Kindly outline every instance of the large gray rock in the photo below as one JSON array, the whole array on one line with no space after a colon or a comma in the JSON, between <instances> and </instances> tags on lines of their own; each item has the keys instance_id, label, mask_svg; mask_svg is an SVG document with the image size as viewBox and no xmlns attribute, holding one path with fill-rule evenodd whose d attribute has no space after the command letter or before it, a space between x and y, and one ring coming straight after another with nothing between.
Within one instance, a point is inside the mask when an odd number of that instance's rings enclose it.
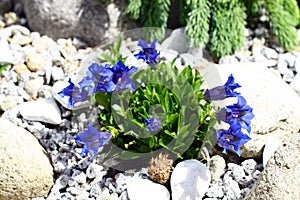
<instances>
[{"instance_id":1,"label":"large gray rock","mask_svg":"<svg viewBox=\"0 0 300 200\"><path fill-rule=\"evenodd\" d=\"M0 199L30 199L36 197L48 196L47 195L53 184L53 169L45 152L35 137L29 132L24 129L17 126L5 119L0 118L0 139L1 143L0 148Z\"/></svg>"},{"instance_id":2,"label":"large gray rock","mask_svg":"<svg viewBox=\"0 0 300 200\"><path fill-rule=\"evenodd\" d=\"M265 168L258 179L255 186L246 198L247 200L266 199L300 199L300 189L299 191L300 183L300 178L299 180L300 172L300 156L299 158L300 150L300 134L296 133L285 140L268 162Z\"/></svg>"},{"instance_id":3,"label":"large gray rock","mask_svg":"<svg viewBox=\"0 0 300 200\"><path fill-rule=\"evenodd\" d=\"M99 3L95 0L79 0L73 1L69 0L65 1L41 0L28 0L23 5L27 20L31 29L46 35L54 39L73 37L78 37L94 46L106 39L111 38L119 34L125 22L126 18L124 15L125 1L123 0L119 1L115 1L112 3Z\"/></svg>"},{"instance_id":4,"label":"large gray rock","mask_svg":"<svg viewBox=\"0 0 300 200\"><path fill-rule=\"evenodd\" d=\"M10 11L10 10L12 7L12 1L10 0L0 0L0 14L2 15L9 11Z\"/></svg>"},{"instance_id":5,"label":"large gray rock","mask_svg":"<svg viewBox=\"0 0 300 200\"><path fill-rule=\"evenodd\" d=\"M237 83L239 83L242 87L237 89L246 99L248 104L253 108L253 112L255 116L252 121L252 130L250 136L253 139L244 145L242 156L247 158L251 157L260 158L262 154L263 147L270 138L276 138L282 141L291 134L297 132L300 128L300 97L296 92L275 73L261 63L242 63L240 64L211 65L204 70L203 69L202 74L206 82L207 88L212 88L219 85L223 85L227 80L228 76L232 73ZM220 106L223 106L227 104L232 104L232 99L225 102L214 102Z\"/></svg>"}]
</instances>

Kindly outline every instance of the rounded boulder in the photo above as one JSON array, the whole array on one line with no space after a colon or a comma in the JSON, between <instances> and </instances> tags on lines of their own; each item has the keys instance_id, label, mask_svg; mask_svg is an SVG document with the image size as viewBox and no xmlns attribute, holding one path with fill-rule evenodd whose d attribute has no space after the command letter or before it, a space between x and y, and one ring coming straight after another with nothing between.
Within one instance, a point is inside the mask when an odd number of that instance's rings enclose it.
<instances>
[{"instance_id":1,"label":"rounded boulder","mask_svg":"<svg viewBox=\"0 0 300 200\"><path fill-rule=\"evenodd\" d=\"M36 138L31 133L24 129L15 125L6 119L0 118L0 139L1 143L0 148L0 199L30 199L36 197L40 197L47 196L54 183L53 176L53 169L47 156L45 151Z\"/></svg>"}]
</instances>

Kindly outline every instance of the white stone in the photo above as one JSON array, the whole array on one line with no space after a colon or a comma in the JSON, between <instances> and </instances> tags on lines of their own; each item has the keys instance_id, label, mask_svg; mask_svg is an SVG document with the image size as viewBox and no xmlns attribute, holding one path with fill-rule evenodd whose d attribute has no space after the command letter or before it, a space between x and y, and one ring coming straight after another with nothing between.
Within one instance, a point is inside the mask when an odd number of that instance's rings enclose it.
<instances>
[{"instance_id":1,"label":"white stone","mask_svg":"<svg viewBox=\"0 0 300 200\"><path fill-rule=\"evenodd\" d=\"M96 177L100 179L102 179L105 174L106 174L106 172L101 170L103 170L103 167L100 165L93 163L91 163L88 167L86 171L86 174L89 179L94 179ZM99 176L102 174L103 176Z\"/></svg>"},{"instance_id":2,"label":"white stone","mask_svg":"<svg viewBox=\"0 0 300 200\"><path fill-rule=\"evenodd\" d=\"M164 49L172 49L178 52L179 53L186 53L188 50L189 49L187 37L185 35L185 29L183 28L177 28L179 29L175 29L168 38L167 38L162 42L161 47Z\"/></svg>"},{"instance_id":3,"label":"white stone","mask_svg":"<svg viewBox=\"0 0 300 200\"><path fill-rule=\"evenodd\" d=\"M251 174L252 175L255 171L257 167L257 164L255 160L253 159L248 159L244 161L241 164L241 165L243 168L246 174L247 175Z\"/></svg>"},{"instance_id":4,"label":"white stone","mask_svg":"<svg viewBox=\"0 0 300 200\"><path fill-rule=\"evenodd\" d=\"M242 147L243 149L242 157L249 158L249 157L256 158L260 157L262 154L262 150L267 141L269 136L282 140L292 133L298 132L300 128L300 99L298 94L285 82L261 63L242 63L238 65L228 64L211 66L203 71L202 75L208 88L211 88L222 85L227 81L229 75L233 74L235 81L242 86L235 91L240 92L245 98L247 102L253 109L254 117L251 123L252 130L250 134L251 140ZM219 102L215 101L214 103L222 107L227 104L222 101Z\"/></svg>"},{"instance_id":5,"label":"white stone","mask_svg":"<svg viewBox=\"0 0 300 200\"><path fill-rule=\"evenodd\" d=\"M248 62L252 53L250 52L252 51L246 50L242 49L244 50L237 51L234 53L235 57L241 62Z\"/></svg>"},{"instance_id":6,"label":"white stone","mask_svg":"<svg viewBox=\"0 0 300 200\"><path fill-rule=\"evenodd\" d=\"M276 65L278 61L273 59L263 59L263 61L262 61L265 66L270 67L276 66Z\"/></svg>"},{"instance_id":7,"label":"white stone","mask_svg":"<svg viewBox=\"0 0 300 200\"><path fill-rule=\"evenodd\" d=\"M262 51L264 54L266 58L271 59L277 59L278 57L278 52L277 54L276 50L266 47L263 47Z\"/></svg>"},{"instance_id":8,"label":"white stone","mask_svg":"<svg viewBox=\"0 0 300 200\"><path fill-rule=\"evenodd\" d=\"M294 66L297 73L299 74L300 72L300 53L298 53L296 57L295 64Z\"/></svg>"},{"instance_id":9,"label":"white stone","mask_svg":"<svg viewBox=\"0 0 300 200\"><path fill-rule=\"evenodd\" d=\"M287 82L289 82L293 81L293 80L295 76L292 70L290 69L288 69L283 75L283 80Z\"/></svg>"},{"instance_id":10,"label":"white stone","mask_svg":"<svg viewBox=\"0 0 300 200\"><path fill-rule=\"evenodd\" d=\"M17 107L17 102L15 97L13 96L8 95L10 96L8 96L3 95L2 97L1 95L0 100L0 110L6 111L15 107L16 105ZM4 100L3 97L3 96L4 96Z\"/></svg>"},{"instance_id":11,"label":"white stone","mask_svg":"<svg viewBox=\"0 0 300 200\"><path fill-rule=\"evenodd\" d=\"M212 183L215 183L219 181L220 179L220 178L225 171L226 163L223 157L219 156L220 155L215 155L214 157L213 155L209 161L209 167L211 174Z\"/></svg>"},{"instance_id":12,"label":"white stone","mask_svg":"<svg viewBox=\"0 0 300 200\"><path fill-rule=\"evenodd\" d=\"M225 63L233 64L237 64L240 62L234 57L236 56L226 56L222 57L219 61L219 64L227 64Z\"/></svg>"},{"instance_id":13,"label":"white stone","mask_svg":"<svg viewBox=\"0 0 300 200\"><path fill-rule=\"evenodd\" d=\"M225 195L224 194L222 187L218 186L220 185L215 184L211 186L208 190L206 194L208 197L213 198L221 198Z\"/></svg>"},{"instance_id":14,"label":"white stone","mask_svg":"<svg viewBox=\"0 0 300 200\"><path fill-rule=\"evenodd\" d=\"M130 200L168 200L170 199L170 195L169 192L165 186L155 183L147 179L134 179L129 183L127 188L128 196Z\"/></svg>"},{"instance_id":15,"label":"white stone","mask_svg":"<svg viewBox=\"0 0 300 200\"><path fill-rule=\"evenodd\" d=\"M63 69L60 67L53 66L52 71L52 77L54 81L61 80L63 80L65 76L64 75Z\"/></svg>"},{"instance_id":16,"label":"white stone","mask_svg":"<svg viewBox=\"0 0 300 200\"><path fill-rule=\"evenodd\" d=\"M300 96L300 73L298 73L291 82L290 85Z\"/></svg>"},{"instance_id":17,"label":"white stone","mask_svg":"<svg viewBox=\"0 0 300 200\"><path fill-rule=\"evenodd\" d=\"M290 52L287 53L283 54L280 54L278 59L280 60L281 59L285 60L287 63L289 67L293 67L295 63L296 58L297 57Z\"/></svg>"},{"instance_id":18,"label":"white stone","mask_svg":"<svg viewBox=\"0 0 300 200\"><path fill-rule=\"evenodd\" d=\"M275 138L269 137L268 141L265 145L263 153L263 166L265 167L268 161L273 155L278 148L282 143L281 140Z\"/></svg>"},{"instance_id":19,"label":"white stone","mask_svg":"<svg viewBox=\"0 0 300 200\"><path fill-rule=\"evenodd\" d=\"M37 78L26 81L24 85L24 89L31 97L36 98L38 93L38 92L43 85L44 81L43 77L37 77Z\"/></svg>"},{"instance_id":20,"label":"white stone","mask_svg":"<svg viewBox=\"0 0 300 200\"><path fill-rule=\"evenodd\" d=\"M202 200L202 198L207 191L209 187L211 176L210 172L206 165L197 160L186 160L177 164L171 176L171 181L170 179L172 194L172 200L181 200L183 199L188 200Z\"/></svg>"},{"instance_id":21,"label":"white stone","mask_svg":"<svg viewBox=\"0 0 300 200\"><path fill-rule=\"evenodd\" d=\"M255 61L260 61L264 59L267 59L262 55L262 51L264 42L263 40L260 40L256 38L253 39L252 52L253 56Z\"/></svg>"},{"instance_id":22,"label":"white stone","mask_svg":"<svg viewBox=\"0 0 300 200\"><path fill-rule=\"evenodd\" d=\"M39 89L38 93L38 97L45 98L51 98L53 97L52 92L52 87L48 85L44 85Z\"/></svg>"},{"instance_id":23,"label":"white stone","mask_svg":"<svg viewBox=\"0 0 300 200\"><path fill-rule=\"evenodd\" d=\"M232 171L232 176L234 180L241 179L244 175L245 177L245 173L242 167L241 166L234 163L228 163L228 171Z\"/></svg>"},{"instance_id":24,"label":"white stone","mask_svg":"<svg viewBox=\"0 0 300 200\"><path fill-rule=\"evenodd\" d=\"M240 192L241 194L238 182L235 181L231 178L233 177L227 176L225 177L226 173L224 176L224 181L223 179L224 185L224 191L225 195L223 196L226 196L228 200L229 199L235 200L236 199L240 199Z\"/></svg>"},{"instance_id":25,"label":"white stone","mask_svg":"<svg viewBox=\"0 0 300 200\"><path fill-rule=\"evenodd\" d=\"M24 53L20 51L15 50L11 50L6 46L7 42L5 41L4 43L0 38L0 62L7 63L17 64L18 63L23 63L24 61Z\"/></svg>"},{"instance_id":26,"label":"white stone","mask_svg":"<svg viewBox=\"0 0 300 200\"><path fill-rule=\"evenodd\" d=\"M20 105L20 113L25 119L34 121L38 121L53 124L60 124L61 122L61 113L56 103L53 99L41 99L34 101L26 102Z\"/></svg>"},{"instance_id":27,"label":"white stone","mask_svg":"<svg viewBox=\"0 0 300 200\"><path fill-rule=\"evenodd\" d=\"M160 53L159 57L162 58L162 57L166 59L167 61L171 61L175 58L177 58L178 54L179 53L173 50L167 49L157 49Z\"/></svg>"},{"instance_id":28,"label":"white stone","mask_svg":"<svg viewBox=\"0 0 300 200\"><path fill-rule=\"evenodd\" d=\"M172 61L176 58L174 65L176 65L180 72L181 71L184 69L184 66L181 65L181 59L178 59L178 52L170 49L166 50L167 49L161 49L157 48L160 52L160 58L165 58L167 62L171 62Z\"/></svg>"},{"instance_id":29,"label":"white stone","mask_svg":"<svg viewBox=\"0 0 300 200\"><path fill-rule=\"evenodd\" d=\"M127 66L131 66L129 67L134 66L138 68L138 70L148 69L146 68L148 68L148 64L146 63L141 59L137 59L134 55L135 54L129 54L126 59L125 64Z\"/></svg>"},{"instance_id":30,"label":"white stone","mask_svg":"<svg viewBox=\"0 0 300 200\"><path fill-rule=\"evenodd\" d=\"M83 172L81 172L81 173L75 176L74 179L78 184L85 184L86 183L87 175Z\"/></svg>"},{"instance_id":31,"label":"white stone","mask_svg":"<svg viewBox=\"0 0 300 200\"><path fill-rule=\"evenodd\" d=\"M194 68L200 69L200 71L204 68L208 67L209 64L210 66L210 62L206 59L201 56L196 56L190 53L182 53L184 54L180 54L180 59L181 57L184 63L184 66L190 65L192 67L196 67Z\"/></svg>"}]
</instances>

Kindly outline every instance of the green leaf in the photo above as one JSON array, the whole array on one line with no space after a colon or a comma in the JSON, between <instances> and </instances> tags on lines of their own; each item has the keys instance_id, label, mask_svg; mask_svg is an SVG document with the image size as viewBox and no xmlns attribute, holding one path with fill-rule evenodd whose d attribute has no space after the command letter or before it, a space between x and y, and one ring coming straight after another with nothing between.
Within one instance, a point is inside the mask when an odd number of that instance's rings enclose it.
<instances>
[{"instance_id":1,"label":"green leaf","mask_svg":"<svg viewBox=\"0 0 300 200\"><path fill-rule=\"evenodd\" d=\"M167 119L167 123L176 124L176 123L178 119L178 113L176 113L168 115Z\"/></svg>"},{"instance_id":2,"label":"green leaf","mask_svg":"<svg viewBox=\"0 0 300 200\"><path fill-rule=\"evenodd\" d=\"M108 62L112 64L113 62L114 64L114 59L109 55L105 53L102 53L101 56Z\"/></svg>"},{"instance_id":3,"label":"green leaf","mask_svg":"<svg viewBox=\"0 0 300 200\"><path fill-rule=\"evenodd\" d=\"M163 131L168 135L169 135L174 138L178 137L177 136L176 132L171 132L168 130Z\"/></svg>"},{"instance_id":4,"label":"green leaf","mask_svg":"<svg viewBox=\"0 0 300 200\"><path fill-rule=\"evenodd\" d=\"M155 142L156 137L154 136L149 138L149 144L148 142L149 145L150 150L151 149L155 146L156 140Z\"/></svg>"},{"instance_id":5,"label":"green leaf","mask_svg":"<svg viewBox=\"0 0 300 200\"><path fill-rule=\"evenodd\" d=\"M123 151L120 156L121 159L126 160L131 160L136 159L144 155L140 153L135 153L127 151Z\"/></svg>"},{"instance_id":6,"label":"green leaf","mask_svg":"<svg viewBox=\"0 0 300 200\"><path fill-rule=\"evenodd\" d=\"M1 75L2 71L4 71L7 67L11 65L10 63L0 63L0 73Z\"/></svg>"},{"instance_id":7,"label":"green leaf","mask_svg":"<svg viewBox=\"0 0 300 200\"><path fill-rule=\"evenodd\" d=\"M111 109L111 99L110 101L111 95L106 93L100 92L98 91L95 96L95 99L98 104L102 106L103 106L106 111L110 111Z\"/></svg>"},{"instance_id":8,"label":"green leaf","mask_svg":"<svg viewBox=\"0 0 300 200\"><path fill-rule=\"evenodd\" d=\"M149 147L145 145L141 145L138 150L140 151L138 152L147 153L145 152L150 152L150 151Z\"/></svg>"}]
</instances>

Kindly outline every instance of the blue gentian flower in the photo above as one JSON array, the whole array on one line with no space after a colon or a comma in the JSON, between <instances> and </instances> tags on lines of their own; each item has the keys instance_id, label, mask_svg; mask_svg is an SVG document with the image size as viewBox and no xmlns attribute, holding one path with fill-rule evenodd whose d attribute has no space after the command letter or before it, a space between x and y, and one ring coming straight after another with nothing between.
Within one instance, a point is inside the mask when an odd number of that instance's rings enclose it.
<instances>
[{"instance_id":1,"label":"blue gentian flower","mask_svg":"<svg viewBox=\"0 0 300 200\"><path fill-rule=\"evenodd\" d=\"M129 90L133 91L136 89L135 86L130 77L132 73L136 72L137 70L137 68L136 67L132 67L130 68L122 63L122 61L118 60L115 65L111 68L112 73L113 71L112 81L116 86L115 90L118 91L122 91L126 89L131 89Z\"/></svg>"},{"instance_id":2,"label":"blue gentian flower","mask_svg":"<svg viewBox=\"0 0 300 200\"><path fill-rule=\"evenodd\" d=\"M228 106L220 111L217 116L219 120L221 120L229 124L232 128L233 129L239 129L243 128L247 130L250 134L251 129L250 125L251 121L254 117L254 115L252 112L253 109L248 105L244 97L240 96L238 96L238 102L235 104Z\"/></svg>"},{"instance_id":3,"label":"blue gentian flower","mask_svg":"<svg viewBox=\"0 0 300 200\"><path fill-rule=\"evenodd\" d=\"M98 152L99 148L101 147L110 140L111 136L111 133L107 132L98 132L90 123L87 130L85 130L74 138L76 142L80 143L84 145L82 148L81 156L87 156L89 152L91 153L93 158L95 157Z\"/></svg>"},{"instance_id":4,"label":"blue gentian flower","mask_svg":"<svg viewBox=\"0 0 300 200\"><path fill-rule=\"evenodd\" d=\"M161 53L156 50L156 45L157 39L156 39L151 43L149 45L144 41L140 39L139 38L138 45L138 46L142 47L142 49L139 53L134 55L137 59L142 59L148 64L152 66L153 66L158 63L158 55Z\"/></svg>"},{"instance_id":5,"label":"blue gentian flower","mask_svg":"<svg viewBox=\"0 0 300 200\"><path fill-rule=\"evenodd\" d=\"M153 116L149 116L151 117L147 119L144 119L144 121L146 124L146 130L151 132L155 132L159 130L160 130L161 126L161 124L160 120Z\"/></svg>"},{"instance_id":6,"label":"blue gentian flower","mask_svg":"<svg viewBox=\"0 0 300 200\"><path fill-rule=\"evenodd\" d=\"M237 153L240 156L242 152L240 149L240 146L244 145L246 143L251 139L248 135L243 133L241 130L242 129L236 129L234 130L230 128L227 130L223 130L217 131L217 138L218 136L217 144L224 149L222 153L226 154L227 150L230 149Z\"/></svg>"},{"instance_id":7,"label":"blue gentian flower","mask_svg":"<svg viewBox=\"0 0 300 200\"><path fill-rule=\"evenodd\" d=\"M107 64L104 66L94 63L89 66L87 73L87 76L83 78L81 82L79 83L80 87L85 88L89 88L91 92L90 91L90 95L96 93L97 91L106 92L111 92L115 90L116 85L112 82L113 73L110 68L110 64Z\"/></svg>"},{"instance_id":8,"label":"blue gentian flower","mask_svg":"<svg viewBox=\"0 0 300 200\"><path fill-rule=\"evenodd\" d=\"M238 83L234 83L234 78L231 73L231 75L228 78L227 82L222 86L218 86L209 90L206 90L204 94L204 97L209 100L223 100L228 97L235 97L239 95L240 93L233 91L237 88L241 87Z\"/></svg>"},{"instance_id":9,"label":"blue gentian flower","mask_svg":"<svg viewBox=\"0 0 300 200\"><path fill-rule=\"evenodd\" d=\"M68 86L58 93L61 97L65 97L65 96L69 97L68 103L68 107L73 107L75 103L80 102L82 102L88 100L90 97L88 88L81 88L77 86L69 79L68 82L69 82L69 86Z\"/></svg>"}]
</instances>

